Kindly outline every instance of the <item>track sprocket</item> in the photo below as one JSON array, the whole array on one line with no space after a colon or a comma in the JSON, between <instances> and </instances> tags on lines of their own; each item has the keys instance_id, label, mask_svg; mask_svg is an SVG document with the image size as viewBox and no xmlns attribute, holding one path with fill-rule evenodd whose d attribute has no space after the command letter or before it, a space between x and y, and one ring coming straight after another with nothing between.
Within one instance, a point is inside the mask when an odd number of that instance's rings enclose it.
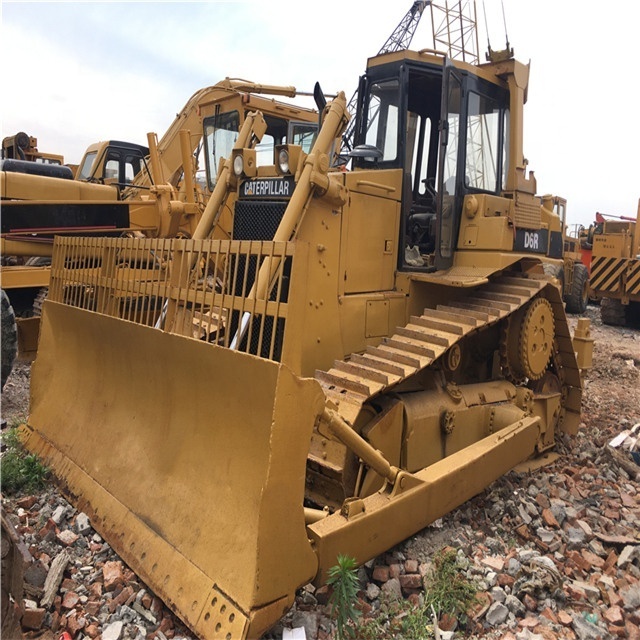
<instances>
[{"instance_id":1,"label":"track sprocket","mask_svg":"<svg viewBox=\"0 0 640 640\"><path fill-rule=\"evenodd\" d=\"M509 319L504 333L501 354L502 367L507 378L517 383L521 383L528 379L533 381L541 379L545 373L553 351L553 343L555 327L553 309L550 302L546 298L538 297L520 310Z\"/></svg>"}]
</instances>

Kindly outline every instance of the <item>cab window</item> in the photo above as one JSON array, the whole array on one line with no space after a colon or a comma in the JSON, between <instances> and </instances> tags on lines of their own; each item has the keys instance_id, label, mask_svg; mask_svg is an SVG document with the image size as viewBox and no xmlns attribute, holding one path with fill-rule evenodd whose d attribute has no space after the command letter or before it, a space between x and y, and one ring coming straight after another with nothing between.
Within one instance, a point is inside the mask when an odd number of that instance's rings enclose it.
<instances>
[{"instance_id":1,"label":"cab window","mask_svg":"<svg viewBox=\"0 0 640 640\"><path fill-rule=\"evenodd\" d=\"M94 152L88 152L85 156L78 175L78 180L88 180L91 174L91 169L96 157L97 152L93 151Z\"/></svg>"}]
</instances>

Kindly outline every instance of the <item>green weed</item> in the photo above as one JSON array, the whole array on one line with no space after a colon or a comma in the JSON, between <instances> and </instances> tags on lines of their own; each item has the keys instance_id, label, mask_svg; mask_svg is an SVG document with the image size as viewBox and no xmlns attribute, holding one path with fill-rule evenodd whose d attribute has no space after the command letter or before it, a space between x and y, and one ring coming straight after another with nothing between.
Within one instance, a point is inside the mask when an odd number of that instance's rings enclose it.
<instances>
[{"instance_id":1,"label":"green weed","mask_svg":"<svg viewBox=\"0 0 640 640\"><path fill-rule=\"evenodd\" d=\"M466 613L476 601L477 588L473 583L466 579L457 563L457 554L454 549L446 548L435 554L432 570L425 576L424 587L425 585L424 603L428 611L434 610L438 619L444 614L451 614L460 620L466 618Z\"/></svg>"},{"instance_id":2,"label":"green weed","mask_svg":"<svg viewBox=\"0 0 640 640\"><path fill-rule=\"evenodd\" d=\"M381 597L380 608L373 616L360 620L357 625L355 639L360 640L423 640L434 637L433 613L439 621L444 614L454 616L462 626L466 623L466 613L476 601L477 588L473 583L466 579L458 563L456 551L451 549L443 549L434 556L432 568L425 577L423 603L418 607L406 600L396 601Z\"/></svg>"},{"instance_id":3,"label":"green weed","mask_svg":"<svg viewBox=\"0 0 640 640\"><path fill-rule=\"evenodd\" d=\"M25 451L21 445L19 440L17 426L12 426L1 436L4 450L0 463L0 483L3 493L12 494L20 492L31 492L41 489L44 485L48 475L48 470L39 460L36 456Z\"/></svg>"},{"instance_id":4,"label":"green weed","mask_svg":"<svg viewBox=\"0 0 640 640\"><path fill-rule=\"evenodd\" d=\"M359 622L356 629L356 639L361 640L424 640L434 637L433 625L430 613L424 606L416 607L406 600L397 601L386 599L382 596L380 609L376 613L374 617L367 618Z\"/></svg>"}]
</instances>

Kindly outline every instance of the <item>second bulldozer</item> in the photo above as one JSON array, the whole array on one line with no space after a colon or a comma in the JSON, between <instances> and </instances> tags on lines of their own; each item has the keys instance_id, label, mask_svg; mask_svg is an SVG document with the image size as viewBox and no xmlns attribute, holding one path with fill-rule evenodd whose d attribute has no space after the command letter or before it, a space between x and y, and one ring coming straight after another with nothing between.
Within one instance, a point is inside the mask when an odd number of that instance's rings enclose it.
<instances>
[{"instance_id":1,"label":"second bulldozer","mask_svg":"<svg viewBox=\"0 0 640 640\"><path fill-rule=\"evenodd\" d=\"M477 67L430 52L401 51L370 58L361 83L351 170L329 167L349 118L343 93L322 109L323 125L310 153L290 143L276 147L276 165L256 166L256 145L267 127L260 113L252 113L239 132L222 117L213 126L211 141L232 136L236 144L217 172L214 190L192 239L59 238L54 251L51 292L44 306L39 352L32 374L31 416L22 433L26 446L46 460L74 500L132 569L202 638L258 638L293 604L296 589L310 581L322 583L340 553L365 563L470 498L520 462L553 448L558 432L576 433L580 421L581 377L559 289L544 274L542 263L555 237L544 220L533 174L527 174L522 148L522 121L529 69L506 54ZM231 239L211 239L211 231L224 214L232 221Z\"/></svg>"}]
</instances>

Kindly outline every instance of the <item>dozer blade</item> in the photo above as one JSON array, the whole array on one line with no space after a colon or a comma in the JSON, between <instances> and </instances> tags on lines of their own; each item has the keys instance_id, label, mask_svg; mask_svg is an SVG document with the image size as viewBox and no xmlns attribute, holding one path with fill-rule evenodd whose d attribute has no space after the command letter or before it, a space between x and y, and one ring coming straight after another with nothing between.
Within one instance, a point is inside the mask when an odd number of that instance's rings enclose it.
<instances>
[{"instance_id":1,"label":"dozer blade","mask_svg":"<svg viewBox=\"0 0 640 640\"><path fill-rule=\"evenodd\" d=\"M299 378L282 364L47 300L44 310L38 355L32 375L32 403L29 424L23 428L24 443L50 466L78 507L90 515L93 524L129 566L203 639L257 637L275 623L292 604L296 589L315 576L318 562L306 535L303 508L306 458L313 426L324 405L324 396L316 380Z\"/></svg>"}]
</instances>

